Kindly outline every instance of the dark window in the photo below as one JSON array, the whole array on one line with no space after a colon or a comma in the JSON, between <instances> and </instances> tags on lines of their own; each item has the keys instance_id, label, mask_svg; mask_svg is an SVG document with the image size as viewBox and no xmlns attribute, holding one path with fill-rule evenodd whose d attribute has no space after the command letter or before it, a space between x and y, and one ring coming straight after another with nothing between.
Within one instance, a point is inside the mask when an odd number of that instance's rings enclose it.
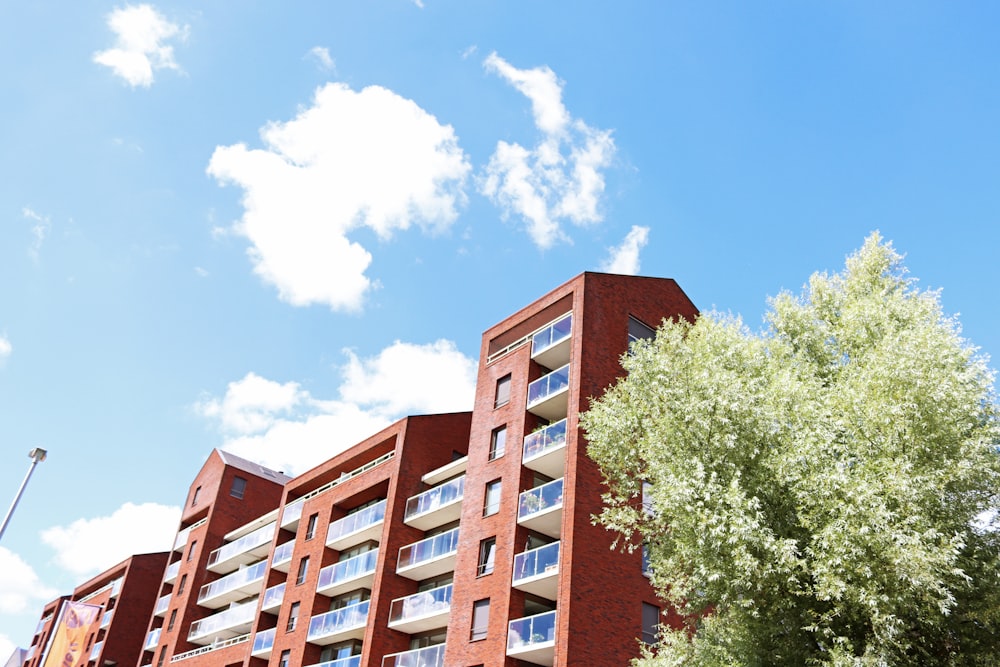
<instances>
[{"instance_id":1,"label":"dark window","mask_svg":"<svg viewBox=\"0 0 1000 667\"><path fill-rule=\"evenodd\" d=\"M308 520L305 537L306 540L312 539L314 536L318 521L318 513L311 515Z\"/></svg>"},{"instance_id":2,"label":"dark window","mask_svg":"<svg viewBox=\"0 0 1000 667\"><path fill-rule=\"evenodd\" d=\"M646 576L651 576L651 566L649 556L649 547L647 543L643 543L641 548L642 564L642 573Z\"/></svg>"},{"instance_id":3,"label":"dark window","mask_svg":"<svg viewBox=\"0 0 1000 667\"><path fill-rule=\"evenodd\" d=\"M192 541L188 551L187 560L190 561L192 560L196 551L197 544L197 540Z\"/></svg>"},{"instance_id":4,"label":"dark window","mask_svg":"<svg viewBox=\"0 0 1000 667\"><path fill-rule=\"evenodd\" d=\"M642 641L648 644L654 644L657 640L660 608L654 605L646 603L642 603Z\"/></svg>"},{"instance_id":5,"label":"dark window","mask_svg":"<svg viewBox=\"0 0 1000 667\"><path fill-rule=\"evenodd\" d=\"M307 556L301 559L299 563L296 582L298 584L303 584L307 576L309 563L309 557Z\"/></svg>"},{"instance_id":6,"label":"dark window","mask_svg":"<svg viewBox=\"0 0 1000 667\"><path fill-rule=\"evenodd\" d=\"M509 374L497 380L495 399L495 408L499 407L508 403L510 399L511 375Z\"/></svg>"},{"instance_id":7,"label":"dark window","mask_svg":"<svg viewBox=\"0 0 1000 667\"><path fill-rule=\"evenodd\" d=\"M496 539L493 537L480 541L478 571L479 576L492 573L494 570L496 551Z\"/></svg>"},{"instance_id":8,"label":"dark window","mask_svg":"<svg viewBox=\"0 0 1000 667\"><path fill-rule=\"evenodd\" d=\"M179 584L177 593L180 594L184 592L186 585L187 577L187 573L181 576Z\"/></svg>"},{"instance_id":9,"label":"dark window","mask_svg":"<svg viewBox=\"0 0 1000 667\"><path fill-rule=\"evenodd\" d=\"M499 510L501 494L501 480L497 479L487 483L485 493L483 516L489 516L497 513Z\"/></svg>"},{"instance_id":10,"label":"dark window","mask_svg":"<svg viewBox=\"0 0 1000 667\"><path fill-rule=\"evenodd\" d=\"M230 495L238 499L243 499L247 483L247 480L241 477L236 476L233 480Z\"/></svg>"},{"instance_id":11,"label":"dark window","mask_svg":"<svg viewBox=\"0 0 1000 667\"><path fill-rule=\"evenodd\" d=\"M279 662L279 667L289 667L290 661L290 649L286 649L281 652Z\"/></svg>"},{"instance_id":12,"label":"dark window","mask_svg":"<svg viewBox=\"0 0 1000 667\"><path fill-rule=\"evenodd\" d=\"M286 628L286 632L290 632L294 630L296 626L299 613L300 603L295 601L291 606L288 620Z\"/></svg>"},{"instance_id":13,"label":"dark window","mask_svg":"<svg viewBox=\"0 0 1000 667\"><path fill-rule=\"evenodd\" d=\"M158 660L157 658L157 667L162 667L165 659L165 655L167 651L167 647L165 646L160 649Z\"/></svg>"},{"instance_id":14,"label":"dark window","mask_svg":"<svg viewBox=\"0 0 1000 667\"><path fill-rule=\"evenodd\" d=\"M507 430L505 425L493 430L491 437L491 440L489 454L489 460L494 460L504 455L505 451L506 435Z\"/></svg>"},{"instance_id":15,"label":"dark window","mask_svg":"<svg viewBox=\"0 0 1000 667\"><path fill-rule=\"evenodd\" d=\"M169 631L173 630L176 621L177 609L172 609L170 615L167 630Z\"/></svg>"},{"instance_id":16,"label":"dark window","mask_svg":"<svg viewBox=\"0 0 1000 667\"><path fill-rule=\"evenodd\" d=\"M488 598L486 599L478 600L474 602L472 621L471 640L480 640L486 638L489 618L489 610L490 602Z\"/></svg>"},{"instance_id":17,"label":"dark window","mask_svg":"<svg viewBox=\"0 0 1000 667\"><path fill-rule=\"evenodd\" d=\"M201 486L196 487L196 488L192 497L191 505L194 506L197 504L199 497L201 489Z\"/></svg>"},{"instance_id":18,"label":"dark window","mask_svg":"<svg viewBox=\"0 0 1000 667\"><path fill-rule=\"evenodd\" d=\"M635 343L641 340L651 339L655 337L655 330L651 327L630 316L628 324L628 340L630 348Z\"/></svg>"}]
</instances>

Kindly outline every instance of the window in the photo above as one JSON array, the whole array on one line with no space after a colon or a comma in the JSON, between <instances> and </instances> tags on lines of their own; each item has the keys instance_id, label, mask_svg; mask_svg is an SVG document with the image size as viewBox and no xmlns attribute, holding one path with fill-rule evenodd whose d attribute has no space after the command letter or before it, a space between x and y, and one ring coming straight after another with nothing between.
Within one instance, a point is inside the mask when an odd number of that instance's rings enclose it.
<instances>
[{"instance_id":1,"label":"window","mask_svg":"<svg viewBox=\"0 0 1000 667\"><path fill-rule=\"evenodd\" d=\"M311 540L315 535L315 531L317 526L318 520L318 513L311 515L308 520L305 537L306 540Z\"/></svg>"},{"instance_id":2,"label":"window","mask_svg":"<svg viewBox=\"0 0 1000 667\"><path fill-rule=\"evenodd\" d=\"M489 516L497 513L499 510L501 494L501 480L497 479L487 483L485 493L483 517Z\"/></svg>"},{"instance_id":3,"label":"window","mask_svg":"<svg viewBox=\"0 0 1000 667\"><path fill-rule=\"evenodd\" d=\"M184 592L186 586L187 576L189 575L185 574L181 576L179 584L177 593L180 594Z\"/></svg>"},{"instance_id":4,"label":"window","mask_svg":"<svg viewBox=\"0 0 1000 667\"><path fill-rule=\"evenodd\" d=\"M279 667L289 667L290 663L290 649L286 649L281 652L279 662Z\"/></svg>"},{"instance_id":5,"label":"window","mask_svg":"<svg viewBox=\"0 0 1000 667\"><path fill-rule=\"evenodd\" d=\"M480 640L486 638L489 618L489 608L490 602L488 598L486 599L478 600L474 602L472 621L471 640Z\"/></svg>"},{"instance_id":6,"label":"window","mask_svg":"<svg viewBox=\"0 0 1000 667\"><path fill-rule=\"evenodd\" d=\"M628 323L628 339L629 349L635 343L641 340L651 339L655 337L655 330L647 325L630 316Z\"/></svg>"},{"instance_id":7,"label":"window","mask_svg":"<svg viewBox=\"0 0 1000 667\"><path fill-rule=\"evenodd\" d=\"M165 646L160 649L159 656L157 660L157 667L162 667L165 659L165 655L167 651L167 647Z\"/></svg>"},{"instance_id":8,"label":"window","mask_svg":"<svg viewBox=\"0 0 1000 667\"><path fill-rule=\"evenodd\" d=\"M290 632L294 630L296 626L299 613L300 602L294 602L291 606L288 620L286 628L286 632Z\"/></svg>"},{"instance_id":9,"label":"window","mask_svg":"<svg viewBox=\"0 0 1000 667\"><path fill-rule=\"evenodd\" d=\"M501 427L494 429L492 433L489 454L489 460L494 460L503 456L505 452L506 434L506 426L501 426Z\"/></svg>"},{"instance_id":10,"label":"window","mask_svg":"<svg viewBox=\"0 0 1000 667\"><path fill-rule=\"evenodd\" d=\"M191 543L187 556L187 561L191 561L193 559L196 549L198 541L194 539Z\"/></svg>"},{"instance_id":11,"label":"window","mask_svg":"<svg viewBox=\"0 0 1000 667\"><path fill-rule=\"evenodd\" d=\"M660 608L654 605L646 603L642 603L642 641L648 644L654 644L657 640Z\"/></svg>"},{"instance_id":12,"label":"window","mask_svg":"<svg viewBox=\"0 0 1000 667\"><path fill-rule=\"evenodd\" d=\"M478 568L477 574L480 576L492 573L494 570L496 551L496 540L494 536L480 541Z\"/></svg>"},{"instance_id":13,"label":"window","mask_svg":"<svg viewBox=\"0 0 1000 667\"><path fill-rule=\"evenodd\" d=\"M197 486L195 490L191 502L191 506L195 506L198 502L199 497L201 489L201 486Z\"/></svg>"},{"instance_id":14,"label":"window","mask_svg":"<svg viewBox=\"0 0 1000 667\"><path fill-rule=\"evenodd\" d=\"M297 574L296 584L303 584L308 574L309 557L307 556L300 559Z\"/></svg>"},{"instance_id":15,"label":"window","mask_svg":"<svg viewBox=\"0 0 1000 667\"><path fill-rule=\"evenodd\" d=\"M649 548L648 544L644 542L641 547L642 571L643 575L647 576L651 576L652 571L649 556Z\"/></svg>"},{"instance_id":16,"label":"window","mask_svg":"<svg viewBox=\"0 0 1000 667\"><path fill-rule=\"evenodd\" d=\"M510 399L510 395L511 375L509 374L498 380L496 386L495 403L494 407L497 408L508 403Z\"/></svg>"},{"instance_id":17,"label":"window","mask_svg":"<svg viewBox=\"0 0 1000 667\"><path fill-rule=\"evenodd\" d=\"M238 499L243 499L247 483L246 479L238 476L234 477L230 492L231 496Z\"/></svg>"},{"instance_id":18,"label":"window","mask_svg":"<svg viewBox=\"0 0 1000 667\"><path fill-rule=\"evenodd\" d=\"M177 609L173 609L170 614L167 630L169 631L173 630L176 621Z\"/></svg>"}]
</instances>

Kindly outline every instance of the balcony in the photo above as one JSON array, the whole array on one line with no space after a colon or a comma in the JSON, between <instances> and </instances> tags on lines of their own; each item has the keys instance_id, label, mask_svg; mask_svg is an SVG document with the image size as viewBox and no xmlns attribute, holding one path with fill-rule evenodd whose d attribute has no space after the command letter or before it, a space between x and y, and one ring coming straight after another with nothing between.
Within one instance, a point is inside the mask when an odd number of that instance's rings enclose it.
<instances>
[{"instance_id":1,"label":"balcony","mask_svg":"<svg viewBox=\"0 0 1000 667\"><path fill-rule=\"evenodd\" d=\"M100 655L103 648L104 640L95 643L92 648L89 657L88 661L96 661Z\"/></svg>"},{"instance_id":2,"label":"balcony","mask_svg":"<svg viewBox=\"0 0 1000 667\"><path fill-rule=\"evenodd\" d=\"M385 499L378 503L362 510L348 515L330 524L328 531L326 545L339 552L367 541L378 541L381 536L387 502Z\"/></svg>"},{"instance_id":3,"label":"balcony","mask_svg":"<svg viewBox=\"0 0 1000 667\"><path fill-rule=\"evenodd\" d=\"M455 477L465 472L468 466L468 455L456 459L446 464L426 473L421 477L421 481L431 486L436 485Z\"/></svg>"},{"instance_id":4,"label":"balcony","mask_svg":"<svg viewBox=\"0 0 1000 667\"><path fill-rule=\"evenodd\" d=\"M270 523L211 552L208 562L208 569L218 574L226 574L234 571L241 565L247 565L267 556L276 528L276 523Z\"/></svg>"},{"instance_id":5,"label":"balcony","mask_svg":"<svg viewBox=\"0 0 1000 667\"><path fill-rule=\"evenodd\" d=\"M327 645L351 639L363 639L367 622L370 601L365 601L312 617L310 623L307 638L308 642L319 645Z\"/></svg>"},{"instance_id":6,"label":"balcony","mask_svg":"<svg viewBox=\"0 0 1000 667\"><path fill-rule=\"evenodd\" d=\"M317 586L317 593L331 597L361 588L372 588L379 550L373 549L343 561L325 567L320 570Z\"/></svg>"},{"instance_id":7,"label":"balcony","mask_svg":"<svg viewBox=\"0 0 1000 667\"><path fill-rule=\"evenodd\" d=\"M453 571L458 547L459 527L443 533L402 547L399 552L397 567L397 574L418 581L441 575Z\"/></svg>"},{"instance_id":8,"label":"balcony","mask_svg":"<svg viewBox=\"0 0 1000 667\"><path fill-rule=\"evenodd\" d=\"M256 633L254 637L251 651L251 655L255 657L265 658L269 658L273 647L276 629L272 628L270 629L261 631Z\"/></svg>"},{"instance_id":9,"label":"balcony","mask_svg":"<svg viewBox=\"0 0 1000 667\"><path fill-rule=\"evenodd\" d=\"M281 517L281 528L295 532L303 510L305 499L302 498L285 505Z\"/></svg>"},{"instance_id":10,"label":"balcony","mask_svg":"<svg viewBox=\"0 0 1000 667\"><path fill-rule=\"evenodd\" d=\"M171 598L171 594L167 594L158 598L154 610L154 616L163 617L165 616L168 609Z\"/></svg>"},{"instance_id":11,"label":"balcony","mask_svg":"<svg viewBox=\"0 0 1000 667\"><path fill-rule=\"evenodd\" d=\"M181 561L175 561L177 562L172 563L166 568L164 576L164 582L169 584L174 582L177 578L180 569Z\"/></svg>"},{"instance_id":12,"label":"balcony","mask_svg":"<svg viewBox=\"0 0 1000 667\"><path fill-rule=\"evenodd\" d=\"M276 547L273 553L271 567L276 570L287 573L289 572L293 554L294 544L294 539Z\"/></svg>"},{"instance_id":13,"label":"balcony","mask_svg":"<svg viewBox=\"0 0 1000 667\"><path fill-rule=\"evenodd\" d=\"M149 632L143 645L143 651L152 651L158 646L162 628L155 628Z\"/></svg>"},{"instance_id":14,"label":"balcony","mask_svg":"<svg viewBox=\"0 0 1000 667\"><path fill-rule=\"evenodd\" d=\"M286 586L286 582L282 582L265 590L261 607L262 612L277 614L283 601Z\"/></svg>"},{"instance_id":15,"label":"balcony","mask_svg":"<svg viewBox=\"0 0 1000 667\"><path fill-rule=\"evenodd\" d=\"M532 359L548 368L555 368L567 364L570 358L571 337L572 329L572 313L567 314L535 333L532 337Z\"/></svg>"},{"instance_id":16,"label":"balcony","mask_svg":"<svg viewBox=\"0 0 1000 667\"><path fill-rule=\"evenodd\" d=\"M259 595L263 588L265 574L267 565L266 561L260 561L250 566L239 570L202 586L199 592L197 605L212 609L219 609L252 596Z\"/></svg>"},{"instance_id":17,"label":"balcony","mask_svg":"<svg viewBox=\"0 0 1000 667\"><path fill-rule=\"evenodd\" d=\"M381 667L444 667L445 644L438 644L433 646L387 655L383 658Z\"/></svg>"},{"instance_id":18,"label":"balcony","mask_svg":"<svg viewBox=\"0 0 1000 667\"><path fill-rule=\"evenodd\" d=\"M464 493L465 476L463 475L408 499L404 514L404 523L424 531L458 520L461 515L461 503Z\"/></svg>"},{"instance_id":19,"label":"balcony","mask_svg":"<svg viewBox=\"0 0 1000 667\"><path fill-rule=\"evenodd\" d=\"M451 604L453 588L452 583L443 586L393 600L390 607L388 623L388 627L409 634L414 634L447 626Z\"/></svg>"},{"instance_id":20,"label":"balcony","mask_svg":"<svg viewBox=\"0 0 1000 667\"><path fill-rule=\"evenodd\" d=\"M564 475L567 426L567 419L562 419L524 437L522 452L522 462L525 467L542 473L549 477L558 478Z\"/></svg>"},{"instance_id":21,"label":"balcony","mask_svg":"<svg viewBox=\"0 0 1000 667\"><path fill-rule=\"evenodd\" d=\"M306 667L360 667L361 654L355 655L315 664Z\"/></svg>"},{"instance_id":22,"label":"balcony","mask_svg":"<svg viewBox=\"0 0 1000 667\"><path fill-rule=\"evenodd\" d=\"M239 605L235 605L227 609L192 623L188 636L189 642L203 646L222 640L230 639L249 632L255 616L257 601L253 600Z\"/></svg>"},{"instance_id":23,"label":"balcony","mask_svg":"<svg viewBox=\"0 0 1000 667\"><path fill-rule=\"evenodd\" d=\"M550 544L515 555L514 562L512 587L550 600L557 601L558 591L558 583L560 542Z\"/></svg>"},{"instance_id":24,"label":"balcony","mask_svg":"<svg viewBox=\"0 0 1000 667\"><path fill-rule=\"evenodd\" d=\"M559 538L561 534L561 529L563 494L563 480L559 479L523 492L519 496L518 524L554 538Z\"/></svg>"},{"instance_id":25,"label":"balcony","mask_svg":"<svg viewBox=\"0 0 1000 667\"><path fill-rule=\"evenodd\" d=\"M569 386L569 366L568 364L528 384L527 410L532 413L550 421L555 421L567 417Z\"/></svg>"},{"instance_id":26,"label":"balcony","mask_svg":"<svg viewBox=\"0 0 1000 667\"><path fill-rule=\"evenodd\" d=\"M511 657L540 665L553 666L554 659L556 610L510 621L508 625L507 655Z\"/></svg>"},{"instance_id":27,"label":"balcony","mask_svg":"<svg viewBox=\"0 0 1000 667\"><path fill-rule=\"evenodd\" d=\"M102 618L100 628L105 628L109 626L114 614L114 609L104 612Z\"/></svg>"},{"instance_id":28,"label":"balcony","mask_svg":"<svg viewBox=\"0 0 1000 667\"><path fill-rule=\"evenodd\" d=\"M192 526L187 528L183 529L176 534L175 541L173 547L173 551L182 551L187 543L192 529Z\"/></svg>"}]
</instances>

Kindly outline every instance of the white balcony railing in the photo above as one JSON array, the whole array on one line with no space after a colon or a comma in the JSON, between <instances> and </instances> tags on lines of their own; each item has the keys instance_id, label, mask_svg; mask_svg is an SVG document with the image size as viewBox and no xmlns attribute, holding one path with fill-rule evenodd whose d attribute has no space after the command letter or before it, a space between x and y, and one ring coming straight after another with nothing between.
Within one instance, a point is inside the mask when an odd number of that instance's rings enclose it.
<instances>
[{"instance_id":1,"label":"white balcony railing","mask_svg":"<svg viewBox=\"0 0 1000 667\"><path fill-rule=\"evenodd\" d=\"M222 639L229 639L248 632L255 617L257 601L253 601L233 606L225 610L196 621L191 625L188 637L188 641L199 644L209 644Z\"/></svg>"},{"instance_id":2,"label":"white balcony railing","mask_svg":"<svg viewBox=\"0 0 1000 667\"><path fill-rule=\"evenodd\" d=\"M328 529L326 545L339 551L370 539L377 541L380 533L379 527L384 521L387 501L383 500L362 510L348 515L331 523Z\"/></svg>"},{"instance_id":3,"label":"white balcony railing","mask_svg":"<svg viewBox=\"0 0 1000 667\"><path fill-rule=\"evenodd\" d=\"M433 646L386 655L383 659L381 667L444 667L445 644L438 644Z\"/></svg>"},{"instance_id":4,"label":"white balcony railing","mask_svg":"<svg viewBox=\"0 0 1000 667\"><path fill-rule=\"evenodd\" d=\"M372 580L376 568L379 549L374 549L350 558L330 565L321 569L317 583L317 592L324 595L333 596L355 589L363 587L363 583L371 583L370 581L362 582L361 579Z\"/></svg>"},{"instance_id":5,"label":"white balcony railing","mask_svg":"<svg viewBox=\"0 0 1000 667\"><path fill-rule=\"evenodd\" d=\"M559 479L520 493L517 523L555 538L560 538L563 497L563 479Z\"/></svg>"},{"instance_id":6,"label":"white balcony railing","mask_svg":"<svg viewBox=\"0 0 1000 667\"><path fill-rule=\"evenodd\" d=\"M251 652L252 655L260 657L269 655L273 647L276 629L271 628L269 629L257 632L254 636Z\"/></svg>"},{"instance_id":7,"label":"white balcony railing","mask_svg":"<svg viewBox=\"0 0 1000 667\"><path fill-rule=\"evenodd\" d=\"M272 522L212 551L208 561L208 569L219 573L223 573L234 570L241 564L246 564L266 554L276 530L276 523Z\"/></svg>"},{"instance_id":8,"label":"white balcony railing","mask_svg":"<svg viewBox=\"0 0 1000 667\"><path fill-rule=\"evenodd\" d=\"M390 606L388 622L388 627L410 634L422 632L447 625L448 617L451 607L453 584L443 586L393 600Z\"/></svg>"},{"instance_id":9,"label":"white balcony railing","mask_svg":"<svg viewBox=\"0 0 1000 667\"><path fill-rule=\"evenodd\" d=\"M262 611L267 612L276 612L282 604L286 587L286 581L265 589L261 606Z\"/></svg>"},{"instance_id":10,"label":"white balcony railing","mask_svg":"<svg viewBox=\"0 0 1000 667\"><path fill-rule=\"evenodd\" d=\"M271 567L284 572L288 572L289 566L292 559L294 546L295 542L292 540L276 547L273 552Z\"/></svg>"},{"instance_id":11,"label":"white balcony railing","mask_svg":"<svg viewBox=\"0 0 1000 667\"><path fill-rule=\"evenodd\" d=\"M143 650L146 651L153 650L158 646L162 628L155 628L149 632L143 645Z\"/></svg>"},{"instance_id":12,"label":"white balcony railing","mask_svg":"<svg viewBox=\"0 0 1000 667\"><path fill-rule=\"evenodd\" d=\"M353 638L359 639L363 637L368 615L370 601L366 600L361 602L315 616L311 617L307 638L308 642L321 645L326 645Z\"/></svg>"},{"instance_id":13,"label":"white balcony railing","mask_svg":"<svg viewBox=\"0 0 1000 667\"><path fill-rule=\"evenodd\" d=\"M418 580L424 579L454 570L454 561L458 546L459 530L457 527L444 533L411 544L400 548L397 564L397 573Z\"/></svg>"},{"instance_id":14,"label":"white balcony railing","mask_svg":"<svg viewBox=\"0 0 1000 667\"><path fill-rule=\"evenodd\" d=\"M556 611L551 611L510 621L508 624L507 655L513 657L542 665L552 665L555 641L556 617Z\"/></svg>"},{"instance_id":15,"label":"white balcony railing","mask_svg":"<svg viewBox=\"0 0 1000 667\"><path fill-rule=\"evenodd\" d=\"M198 600L199 605L216 609L254 594L259 594L262 588L267 567L267 561L259 561L259 562L203 585L199 591Z\"/></svg>"},{"instance_id":16,"label":"white balcony railing","mask_svg":"<svg viewBox=\"0 0 1000 667\"><path fill-rule=\"evenodd\" d=\"M522 452L522 463L530 469L538 471L550 477L562 477L564 473L565 449L567 438L567 420L564 418L524 437Z\"/></svg>"},{"instance_id":17,"label":"white balcony railing","mask_svg":"<svg viewBox=\"0 0 1000 667\"><path fill-rule=\"evenodd\" d=\"M360 654L329 661L327 661L307 666L308 667L360 667L361 654Z\"/></svg>"},{"instance_id":18,"label":"white balcony railing","mask_svg":"<svg viewBox=\"0 0 1000 667\"><path fill-rule=\"evenodd\" d=\"M412 497L408 499L404 513L404 523L423 530L427 530L457 520L461 514L461 502L464 495L465 476L463 475Z\"/></svg>"},{"instance_id":19,"label":"white balcony railing","mask_svg":"<svg viewBox=\"0 0 1000 667\"><path fill-rule=\"evenodd\" d=\"M558 589L558 582L560 542L555 542L515 555L514 559L512 583L513 587L552 600L557 599Z\"/></svg>"},{"instance_id":20,"label":"white balcony railing","mask_svg":"<svg viewBox=\"0 0 1000 667\"><path fill-rule=\"evenodd\" d=\"M567 416L569 377L569 364L547 374L529 384L526 410L551 421L557 420Z\"/></svg>"},{"instance_id":21,"label":"white balcony railing","mask_svg":"<svg viewBox=\"0 0 1000 667\"><path fill-rule=\"evenodd\" d=\"M532 358L545 367L552 368L567 363L569 359L570 338L572 331L572 313L567 314L535 333L532 337Z\"/></svg>"}]
</instances>

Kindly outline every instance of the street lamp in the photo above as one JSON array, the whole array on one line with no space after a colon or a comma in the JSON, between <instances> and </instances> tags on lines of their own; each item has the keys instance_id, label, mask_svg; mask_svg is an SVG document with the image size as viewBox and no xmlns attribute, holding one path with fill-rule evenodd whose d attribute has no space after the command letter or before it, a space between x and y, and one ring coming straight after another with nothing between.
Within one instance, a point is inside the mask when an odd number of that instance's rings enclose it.
<instances>
[{"instance_id":1,"label":"street lamp","mask_svg":"<svg viewBox=\"0 0 1000 667\"><path fill-rule=\"evenodd\" d=\"M32 461L25 477L0 527L0 538L1 538L7 526L25 488L37 463L45 460L47 453L46 449L34 448L28 454Z\"/></svg>"}]
</instances>

